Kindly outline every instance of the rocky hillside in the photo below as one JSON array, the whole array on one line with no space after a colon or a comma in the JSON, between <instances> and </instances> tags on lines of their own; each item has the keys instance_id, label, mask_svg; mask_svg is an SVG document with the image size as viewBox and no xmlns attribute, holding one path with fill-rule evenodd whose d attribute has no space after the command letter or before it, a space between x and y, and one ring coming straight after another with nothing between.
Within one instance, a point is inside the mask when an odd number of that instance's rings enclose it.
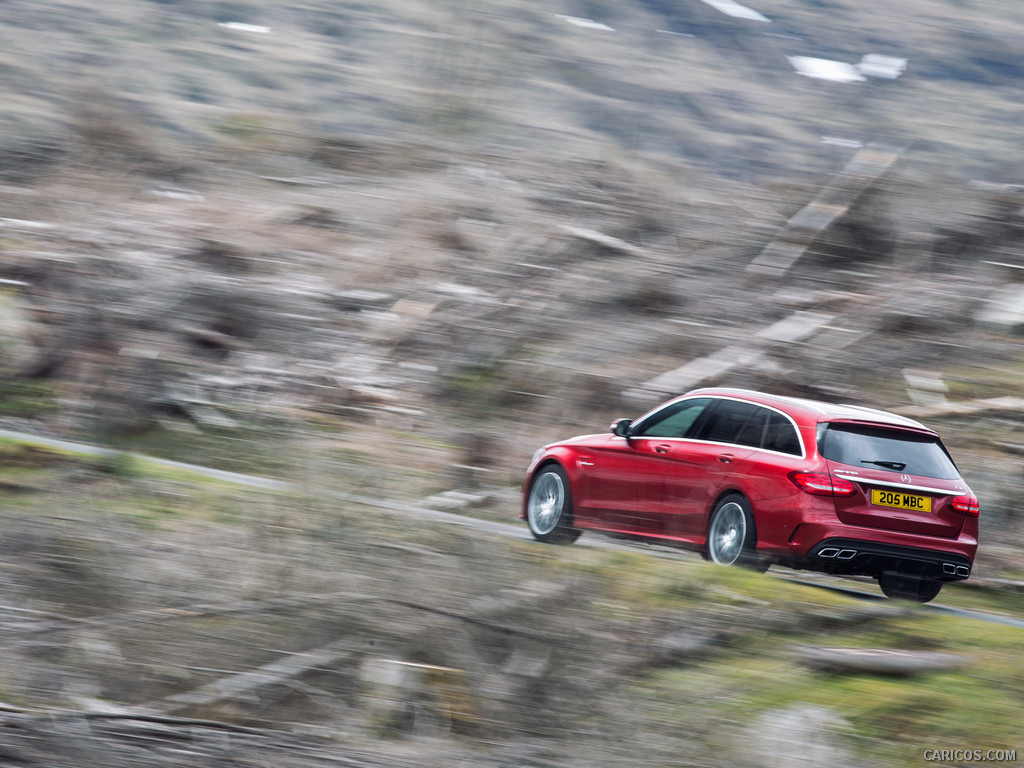
<instances>
[{"instance_id":1,"label":"rocky hillside","mask_svg":"<svg viewBox=\"0 0 1024 768\"><path fill-rule=\"evenodd\" d=\"M744 6L703 2L569 3L547 11L507 1L496 5L385 3L375 5L155 2L79 3L60 7L10 2L0 29L9 66L0 73L14 96L4 103L1 277L6 280L3 409L12 426L104 440L176 457L280 474L289 464L265 436L308 443L311 422L346 434L376 428L411 432L419 482L398 486L419 495L469 481L514 486L524 459L538 442L646 408L660 396L717 381L900 408L914 403L985 398L1012 393L1019 373L1017 266L1022 263L1021 195L1004 147L1016 52L1002 42L1023 19L1015 3L973 14L961 5L911 3L883 11L861 4ZM1004 407L983 428L951 431L991 508L1012 515L1015 424ZM378 461L362 436L345 460ZM955 101L957 117L984 110L985 121L942 119ZM938 393L918 390L921 370Z\"/></svg>"},{"instance_id":2,"label":"rocky hillside","mask_svg":"<svg viewBox=\"0 0 1024 768\"><path fill-rule=\"evenodd\" d=\"M311 2L281 4L257 0L128 0L118 3L78 0L55 4L8 0L0 33L4 55L0 81L9 95L0 111L4 153L2 176L22 180L68 160L84 161L81 143L100 144L134 166L180 173L190 164L181 147L201 147L221 155L230 145L279 154L283 166L296 156L323 160L332 151L309 145L312 139L340 141L369 134L418 144L444 142L515 156L619 159L762 184L819 178L845 162L844 144L888 141L911 147L918 162L940 177L966 175L1015 182L1017 84L1024 66L1018 45L1024 13L1012 0L975 4L950 1L891 3L762 1L749 6L717 0L563 0L548 6L505 0L480 5L462 1L387 0L371 4Z\"/></svg>"},{"instance_id":3,"label":"rocky hillside","mask_svg":"<svg viewBox=\"0 0 1024 768\"><path fill-rule=\"evenodd\" d=\"M386 1L371 3L163 0L4 1L0 29L0 426L291 481L289 492L246 490L118 453L104 460L4 445L0 473L5 555L0 566L2 759L32 765L220 765L225 760L286 765L764 765L800 765L793 743L836 765L919 765L924 747L1020 747L1019 628L865 602L776 578L712 568L675 553L579 547L563 552L409 515L410 503L513 522L523 466L539 444L638 414L661 398L700 384L723 383L901 410L941 430L981 502L984 543L971 586L945 590L942 601L1019 617L1024 351L1024 196L1016 154L1023 12L1018 3L563 0L555 4ZM945 667L909 680L815 668L798 647L839 644L937 653Z\"/></svg>"}]
</instances>

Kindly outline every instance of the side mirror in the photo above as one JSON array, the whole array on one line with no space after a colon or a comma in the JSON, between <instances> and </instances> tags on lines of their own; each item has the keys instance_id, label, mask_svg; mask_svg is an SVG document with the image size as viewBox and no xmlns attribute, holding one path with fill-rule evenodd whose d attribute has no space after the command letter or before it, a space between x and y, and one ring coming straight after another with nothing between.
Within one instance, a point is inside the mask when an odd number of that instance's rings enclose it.
<instances>
[{"instance_id":1,"label":"side mirror","mask_svg":"<svg viewBox=\"0 0 1024 768\"><path fill-rule=\"evenodd\" d=\"M622 437L630 438L630 427L632 423L632 419L624 418L615 421L610 427L612 434Z\"/></svg>"}]
</instances>

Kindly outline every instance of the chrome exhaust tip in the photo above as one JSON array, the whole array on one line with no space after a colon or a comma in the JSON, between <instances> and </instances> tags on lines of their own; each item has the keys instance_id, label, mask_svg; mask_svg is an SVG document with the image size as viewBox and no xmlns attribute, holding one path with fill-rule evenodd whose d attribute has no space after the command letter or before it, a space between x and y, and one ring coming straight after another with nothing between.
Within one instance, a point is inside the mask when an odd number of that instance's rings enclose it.
<instances>
[{"instance_id":1,"label":"chrome exhaust tip","mask_svg":"<svg viewBox=\"0 0 1024 768\"><path fill-rule=\"evenodd\" d=\"M835 558L842 560L849 560L853 558L857 555L857 551L850 549L844 549L839 551Z\"/></svg>"},{"instance_id":2,"label":"chrome exhaust tip","mask_svg":"<svg viewBox=\"0 0 1024 768\"><path fill-rule=\"evenodd\" d=\"M841 551L837 548L833 548L825 548L819 551L818 556L822 558L835 558Z\"/></svg>"},{"instance_id":3,"label":"chrome exhaust tip","mask_svg":"<svg viewBox=\"0 0 1024 768\"><path fill-rule=\"evenodd\" d=\"M970 567L968 566L961 565L956 567L956 575L961 576L965 578L969 576L970 572Z\"/></svg>"},{"instance_id":4,"label":"chrome exhaust tip","mask_svg":"<svg viewBox=\"0 0 1024 768\"><path fill-rule=\"evenodd\" d=\"M943 566L942 566L944 574L949 575L957 575L957 565L950 563L943 563Z\"/></svg>"}]
</instances>

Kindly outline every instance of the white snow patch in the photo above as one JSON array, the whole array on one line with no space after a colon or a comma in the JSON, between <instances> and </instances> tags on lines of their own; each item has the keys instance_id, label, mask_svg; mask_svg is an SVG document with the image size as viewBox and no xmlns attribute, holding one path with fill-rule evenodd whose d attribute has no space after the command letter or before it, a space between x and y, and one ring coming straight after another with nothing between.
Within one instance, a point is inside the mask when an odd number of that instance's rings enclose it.
<instances>
[{"instance_id":1,"label":"white snow patch","mask_svg":"<svg viewBox=\"0 0 1024 768\"><path fill-rule=\"evenodd\" d=\"M798 56L789 56L788 59L798 74L813 78L848 83L865 81L866 79L855 66L842 62L812 57Z\"/></svg>"},{"instance_id":2,"label":"white snow patch","mask_svg":"<svg viewBox=\"0 0 1024 768\"><path fill-rule=\"evenodd\" d=\"M612 27L588 18L574 17L561 14L556 14L557 17L564 20L573 25L589 29L604 31L616 31Z\"/></svg>"},{"instance_id":3,"label":"white snow patch","mask_svg":"<svg viewBox=\"0 0 1024 768\"><path fill-rule=\"evenodd\" d=\"M491 294L481 289L471 286L453 283L441 283L434 286L434 290L445 295L466 299L488 300L493 298Z\"/></svg>"},{"instance_id":4,"label":"white snow patch","mask_svg":"<svg viewBox=\"0 0 1024 768\"><path fill-rule=\"evenodd\" d=\"M904 73L907 65L907 59L878 54L865 54L857 67L858 71L866 76L884 79L897 79Z\"/></svg>"},{"instance_id":5,"label":"white snow patch","mask_svg":"<svg viewBox=\"0 0 1024 768\"><path fill-rule=\"evenodd\" d=\"M821 136L821 143L840 147L860 149L864 146L863 141L830 136Z\"/></svg>"},{"instance_id":6,"label":"white snow patch","mask_svg":"<svg viewBox=\"0 0 1024 768\"><path fill-rule=\"evenodd\" d=\"M148 195L172 199L190 201L205 201L204 196L198 193L180 190L162 189L154 189L148 191Z\"/></svg>"},{"instance_id":7,"label":"white snow patch","mask_svg":"<svg viewBox=\"0 0 1024 768\"><path fill-rule=\"evenodd\" d=\"M706 4L727 15L737 18L770 23L771 20L757 11L732 0L701 0Z\"/></svg>"},{"instance_id":8,"label":"white snow patch","mask_svg":"<svg viewBox=\"0 0 1024 768\"><path fill-rule=\"evenodd\" d=\"M8 218L0 218L0 228L22 229L45 230L52 229L56 226L50 223L27 220Z\"/></svg>"},{"instance_id":9,"label":"white snow patch","mask_svg":"<svg viewBox=\"0 0 1024 768\"><path fill-rule=\"evenodd\" d=\"M238 22L220 22L218 26L236 31L263 34L268 34L271 30L269 27Z\"/></svg>"}]
</instances>

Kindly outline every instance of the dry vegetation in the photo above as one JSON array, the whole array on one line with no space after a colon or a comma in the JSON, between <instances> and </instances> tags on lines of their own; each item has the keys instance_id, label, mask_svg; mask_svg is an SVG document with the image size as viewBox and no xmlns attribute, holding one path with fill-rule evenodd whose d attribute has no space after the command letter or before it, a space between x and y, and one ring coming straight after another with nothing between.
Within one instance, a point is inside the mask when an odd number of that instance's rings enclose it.
<instances>
[{"instance_id":1,"label":"dry vegetation","mask_svg":"<svg viewBox=\"0 0 1024 768\"><path fill-rule=\"evenodd\" d=\"M189 472L9 445L4 450L3 569L2 749L11 764L88 766L265 764L302 766L525 765L663 765L681 758L696 765L759 765L792 749L828 750L842 764L912 764L934 740L982 739L993 748L1014 748L1022 703L1016 652L1019 629L936 615L919 608L861 601L759 574L717 568L671 551L542 547L457 525L329 498L334 489L312 477L301 492L252 491L203 479ZM903 648L954 654L955 666L911 678L816 671L799 663L800 644ZM1006 612L1009 599L991 591L989 607ZM961 709L964 695L973 697L969 718ZM758 724L774 717L782 730Z\"/></svg>"},{"instance_id":2,"label":"dry vegetation","mask_svg":"<svg viewBox=\"0 0 1024 768\"><path fill-rule=\"evenodd\" d=\"M0 762L49 766L722 765L801 764L778 743L777 733L837 765L917 764L924 747L1023 748L1024 686L1015 656L1020 630L868 603L767 577L714 569L672 552L540 547L379 505L426 504L511 523L522 469L534 447L647 407L628 393L662 372L734 344L803 309L833 316L821 334L803 342L766 344L757 360L719 378L731 384L897 409L911 404L904 369L937 372L959 401L1015 394L1024 376L1018 326L979 321L1024 260L1024 222L1016 156L1020 56L1012 42L1024 19L1017 3L760 3L771 27L733 20L703 3L568 1L549 8L514 2L265 3L185 0L41 3L7 0L0 28L0 279L0 426L289 481L290 491L254 491L116 453L99 459L5 444L0 465L3 536ZM1021 616L1018 499L1024 488L1020 411L1007 407L936 419L982 502L985 539L972 589L946 590L944 601ZM780 279L751 275L744 268L855 151L820 137L897 144L903 155ZM793 642L941 650L969 658L968 668L901 680L808 671L792 659ZM904 78L849 86L795 76L785 55L824 55L853 63L871 51L910 59ZM576 26L556 14L593 19L615 32Z\"/></svg>"}]
</instances>

